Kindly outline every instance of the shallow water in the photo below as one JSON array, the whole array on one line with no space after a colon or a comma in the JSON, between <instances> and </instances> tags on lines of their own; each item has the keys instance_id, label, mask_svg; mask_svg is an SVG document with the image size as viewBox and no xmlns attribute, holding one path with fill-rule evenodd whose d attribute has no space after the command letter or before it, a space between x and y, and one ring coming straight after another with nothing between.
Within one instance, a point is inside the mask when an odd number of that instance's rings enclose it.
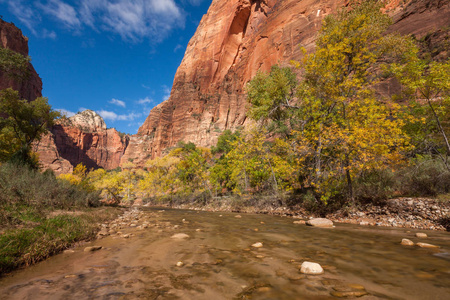
<instances>
[{"instance_id":1,"label":"shallow water","mask_svg":"<svg viewBox=\"0 0 450 300\"><path fill-rule=\"evenodd\" d=\"M293 224L294 219L274 216L242 214L242 218L236 218L234 213L216 213L182 210L168 210L148 209L143 217L150 225L148 229L124 228L121 232L135 234L128 239L110 236L76 248L74 253L64 253L29 268L15 272L0 280L0 299L227 299L333 299L341 292L361 292L361 284L368 294L358 299L450 299L450 233L444 232L420 231L428 234L429 238L418 240L413 230L358 226L337 224L333 229L322 229ZM304 275L299 272L300 265L304 260L319 263L326 269L323 275ZM402 238L434 244L440 246L439 251L399 245ZM94 252L83 252L84 246L101 245L104 249ZM178 232L188 234L190 238L179 240L170 237ZM262 248L250 247L257 242L264 243ZM180 261L185 264L181 267L175 265Z\"/></svg>"}]
</instances>

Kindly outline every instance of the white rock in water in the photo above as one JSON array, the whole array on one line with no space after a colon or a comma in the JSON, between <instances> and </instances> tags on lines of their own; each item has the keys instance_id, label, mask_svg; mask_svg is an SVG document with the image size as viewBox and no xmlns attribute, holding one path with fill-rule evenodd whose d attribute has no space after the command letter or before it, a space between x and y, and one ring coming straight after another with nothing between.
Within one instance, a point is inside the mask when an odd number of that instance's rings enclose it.
<instances>
[{"instance_id":1,"label":"white rock in water","mask_svg":"<svg viewBox=\"0 0 450 300\"><path fill-rule=\"evenodd\" d=\"M176 266L179 267L185 266L184 265L184 263L180 261L178 262L177 262Z\"/></svg>"},{"instance_id":2,"label":"white rock in water","mask_svg":"<svg viewBox=\"0 0 450 300\"><path fill-rule=\"evenodd\" d=\"M323 268L318 263L314 263L305 261L305 262L302 263L300 272L304 274L312 275L316 275L323 274L324 272Z\"/></svg>"},{"instance_id":3,"label":"white rock in water","mask_svg":"<svg viewBox=\"0 0 450 300\"><path fill-rule=\"evenodd\" d=\"M312 226L316 227L327 228L333 227L333 223L331 220L323 218L313 218L315 219L308 220L306 223L306 225Z\"/></svg>"},{"instance_id":4,"label":"white rock in water","mask_svg":"<svg viewBox=\"0 0 450 300\"><path fill-rule=\"evenodd\" d=\"M176 239L185 239L189 238L189 235L182 233L176 233L178 234L174 234L171 238Z\"/></svg>"},{"instance_id":5,"label":"white rock in water","mask_svg":"<svg viewBox=\"0 0 450 300\"><path fill-rule=\"evenodd\" d=\"M91 252L96 251L102 249L102 246L89 246L91 247L86 247L84 250L84 252Z\"/></svg>"},{"instance_id":6,"label":"white rock in water","mask_svg":"<svg viewBox=\"0 0 450 300\"><path fill-rule=\"evenodd\" d=\"M423 233L416 233L416 237L421 238L427 238L428 237L427 234Z\"/></svg>"},{"instance_id":7,"label":"white rock in water","mask_svg":"<svg viewBox=\"0 0 450 300\"><path fill-rule=\"evenodd\" d=\"M420 243L420 242L416 244L418 246L422 248L439 248L439 246L434 245L426 243Z\"/></svg>"},{"instance_id":8,"label":"white rock in water","mask_svg":"<svg viewBox=\"0 0 450 300\"><path fill-rule=\"evenodd\" d=\"M258 242L254 244L253 243L252 247L259 248L263 247L263 244L260 242Z\"/></svg>"},{"instance_id":9,"label":"white rock in water","mask_svg":"<svg viewBox=\"0 0 450 300\"><path fill-rule=\"evenodd\" d=\"M407 239L402 239L401 244L402 245L409 246L413 246L414 244L411 240Z\"/></svg>"}]
</instances>

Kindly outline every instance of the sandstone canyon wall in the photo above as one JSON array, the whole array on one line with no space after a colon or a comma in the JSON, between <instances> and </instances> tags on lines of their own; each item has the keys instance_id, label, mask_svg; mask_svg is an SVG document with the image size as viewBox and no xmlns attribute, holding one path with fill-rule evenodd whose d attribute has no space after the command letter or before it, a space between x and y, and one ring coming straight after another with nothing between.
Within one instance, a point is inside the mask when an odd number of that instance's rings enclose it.
<instances>
[{"instance_id":1,"label":"sandstone canyon wall","mask_svg":"<svg viewBox=\"0 0 450 300\"><path fill-rule=\"evenodd\" d=\"M11 87L19 92L21 98L26 99L31 101L42 95L42 81L37 73L31 63L30 63L28 67L30 74L28 78L19 82L13 80L7 77L4 73L0 71L0 90ZM29 52L28 43L28 38L23 35L21 30L11 23L6 22L0 19L0 47L9 49L28 57Z\"/></svg>"},{"instance_id":2,"label":"sandstone canyon wall","mask_svg":"<svg viewBox=\"0 0 450 300\"><path fill-rule=\"evenodd\" d=\"M246 107L245 85L259 70L268 71L273 64L287 65L290 60L301 58L300 45L311 51L314 47L315 37L325 16L345 5L349 1L319 0L213 0L207 14L203 17L195 34L189 43L183 60L176 73L170 98L153 109L136 136L132 137L122 161L132 160L142 166L148 158L162 155L165 150L176 145L178 141L192 142L201 146L212 146L222 131L226 129L233 129L246 124ZM448 37L448 29L442 29L450 23L450 5L448 0L418 0L408 1L394 0L385 9L395 20L390 30L406 34L414 34L418 38L441 31L446 31L439 38Z\"/></svg>"},{"instance_id":3,"label":"sandstone canyon wall","mask_svg":"<svg viewBox=\"0 0 450 300\"><path fill-rule=\"evenodd\" d=\"M95 168L113 169L118 167L122 157L128 144L128 137L121 135L115 128L107 129L104 121L99 115L92 111L86 110L72 117L59 120L51 130L39 143L35 145L35 150L39 154L40 162L45 169L51 169L58 174L72 172L74 166L82 162L88 169Z\"/></svg>"}]
</instances>

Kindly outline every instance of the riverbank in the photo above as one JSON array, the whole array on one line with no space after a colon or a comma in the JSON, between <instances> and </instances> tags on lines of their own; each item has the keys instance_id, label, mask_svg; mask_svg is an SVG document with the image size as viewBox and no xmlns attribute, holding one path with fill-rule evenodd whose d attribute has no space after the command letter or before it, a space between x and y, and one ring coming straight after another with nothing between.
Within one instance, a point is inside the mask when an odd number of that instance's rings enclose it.
<instances>
[{"instance_id":1,"label":"riverbank","mask_svg":"<svg viewBox=\"0 0 450 300\"><path fill-rule=\"evenodd\" d=\"M320 228L294 224L291 218L257 214L229 213L213 213L200 211L158 208L131 208L112 222L102 223L101 238L91 242L81 243L70 249L43 262L0 279L0 299L139 299L280 299L333 299L337 297L365 299L447 299L450 287L448 276L449 268L447 263L450 244L447 231L424 231L428 236L426 241L441 248L423 248L419 246L405 246L399 243L406 238L416 241L417 230L346 225L338 225L334 228ZM302 273L303 262L318 263L322 268L324 273L314 275Z\"/></svg>"},{"instance_id":2,"label":"riverbank","mask_svg":"<svg viewBox=\"0 0 450 300\"><path fill-rule=\"evenodd\" d=\"M171 206L173 208L199 210L215 212L231 212L265 214L278 215L307 220L314 217L324 217L338 223L354 224L365 226L378 226L415 229L427 230L450 231L450 202L427 198L400 198L388 200L384 205L377 205L369 204L351 208L347 207L336 212L320 215L308 212L305 208L298 205L289 207L285 206L280 206L278 201L271 202L265 201L266 205L256 206L246 206L241 203L237 204L235 199L225 199L203 205L195 204L179 204Z\"/></svg>"},{"instance_id":3,"label":"riverbank","mask_svg":"<svg viewBox=\"0 0 450 300\"><path fill-rule=\"evenodd\" d=\"M45 213L41 213L46 217L40 217L34 216L32 221L29 220L18 225L11 225L0 230L0 275L22 267L32 265L64 250L72 246L78 242L91 240L95 238L102 222L110 221L116 219L122 212L120 208L106 207L90 208L72 210L49 210Z\"/></svg>"}]
</instances>

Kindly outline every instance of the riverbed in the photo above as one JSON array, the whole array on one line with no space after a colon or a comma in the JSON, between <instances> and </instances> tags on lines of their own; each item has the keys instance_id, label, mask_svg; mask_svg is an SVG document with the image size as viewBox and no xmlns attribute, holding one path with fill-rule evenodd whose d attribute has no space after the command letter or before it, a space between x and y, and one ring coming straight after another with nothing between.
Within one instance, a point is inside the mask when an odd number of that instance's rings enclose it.
<instances>
[{"instance_id":1,"label":"riverbed","mask_svg":"<svg viewBox=\"0 0 450 300\"><path fill-rule=\"evenodd\" d=\"M341 297L365 299L448 299L450 294L450 232L421 231L429 236L423 240L415 237L416 230L338 224L333 228L315 228L293 223L294 219L277 216L163 209L151 208L131 211L113 226L105 224L111 235L83 244L35 265L12 273L0 279L0 299L335 299ZM320 275L306 275L300 273L300 265L305 261L319 263L325 271ZM438 245L437 250L399 244L403 238ZM102 246L99 251L87 251L92 246ZM262 247L252 247L256 243L261 243Z\"/></svg>"}]
</instances>

